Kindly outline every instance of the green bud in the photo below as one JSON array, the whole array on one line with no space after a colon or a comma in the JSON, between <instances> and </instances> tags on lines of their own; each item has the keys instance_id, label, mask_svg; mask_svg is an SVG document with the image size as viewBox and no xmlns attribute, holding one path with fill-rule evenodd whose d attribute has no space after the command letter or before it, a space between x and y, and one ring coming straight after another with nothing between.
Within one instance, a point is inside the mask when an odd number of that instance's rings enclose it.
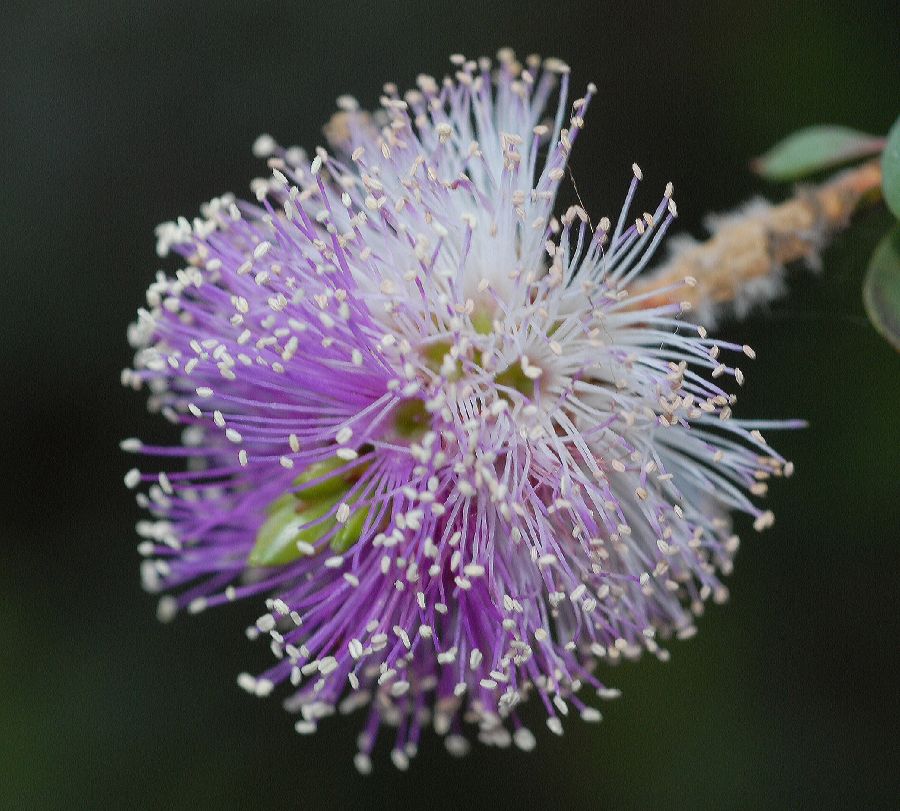
<instances>
[{"instance_id":1,"label":"green bud","mask_svg":"<svg viewBox=\"0 0 900 811\"><path fill-rule=\"evenodd\" d=\"M334 457L330 459L312 464L294 480L294 496L305 501L316 501L320 499L335 496L346 491L348 486L346 480L340 475L329 475L346 465L346 461Z\"/></svg>"},{"instance_id":2,"label":"green bud","mask_svg":"<svg viewBox=\"0 0 900 811\"><path fill-rule=\"evenodd\" d=\"M284 565L300 558L304 554L296 547L299 540L313 545L335 527L336 523L333 517L310 526L312 522L325 516L337 504L338 498L323 499L306 506L291 496L291 501L272 511L257 533L256 542L248 557L248 565L258 567ZM283 500L281 496L272 506Z\"/></svg>"},{"instance_id":3,"label":"green bud","mask_svg":"<svg viewBox=\"0 0 900 811\"><path fill-rule=\"evenodd\" d=\"M295 509L300 506L300 502L293 492L288 492L281 495L267 506L266 510L266 514L271 516L286 509Z\"/></svg>"},{"instance_id":4,"label":"green bud","mask_svg":"<svg viewBox=\"0 0 900 811\"><path fill-rule=\"evenodd\" d=\"M363 507L353 511L347 521L338 531L332 539L330 545L331 549L337 553L342 554L348 550L358 542L361 536L364 525L369 513L369 507Z\"/></svg>"}]
</instances>

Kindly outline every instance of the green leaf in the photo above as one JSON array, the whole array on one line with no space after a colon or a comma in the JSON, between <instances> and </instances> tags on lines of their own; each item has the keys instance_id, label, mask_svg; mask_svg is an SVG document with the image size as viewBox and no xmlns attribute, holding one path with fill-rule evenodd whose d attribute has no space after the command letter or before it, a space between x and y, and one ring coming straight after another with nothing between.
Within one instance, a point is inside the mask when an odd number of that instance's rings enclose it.
<instances>
[{"instance_id":1,"label":"green leaf","mask_svg":"<svg viewBox=\"0 0 900 811\"><path fill-rule=\"evenodd\" d=\"M882 157L882 186L885 202L896 217L900 218L900 117L898 117L887 136L887 140Z\"/></svg>"},{"instance_id":2,"label":"green leaf","mask_svg":"<svg viewBox=\"0 0 900 811\"><path fill-rule=\"evenodd\" d=\"M819 125L799 130L785 138L752 163L753 170L767 179L780 181L797 179L834 166L877 153L884 147L884 140L850 128L832 125Z\"/></svg>"},{"instance_id":3,"label":"green leaf","mask_svg":"<svg viewBox=\"0 0 900 811\"><path fill-rule=\"evenodd\" d=\"M882 240L876 248L872 256L863 285L863 301L868 315L876 330L896 349L900 352L900 225L896 225Z\"/></svg>"}]
</instances>

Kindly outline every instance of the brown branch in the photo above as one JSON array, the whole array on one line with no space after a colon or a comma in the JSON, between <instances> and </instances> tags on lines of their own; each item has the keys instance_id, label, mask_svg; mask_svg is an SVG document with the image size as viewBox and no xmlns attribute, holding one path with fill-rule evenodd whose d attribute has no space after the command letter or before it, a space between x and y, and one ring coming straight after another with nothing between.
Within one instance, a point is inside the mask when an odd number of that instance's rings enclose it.
<instances>
[{"instance_id":1,"label":"brown branch","mask_svg":"<svg viewBox=\"0 0 900 811\"><path fill-rule=\"evenodd\" d=\"M834 234L847 226L852 215L863 201L879 195L881 182L880 161L874 160L839 174L817 186L800 188L794 197L778 205L728 216L717 226L708 240L677 252L655 273L635 282L630 292L630 298L660 290L660 294L641 301L642 308L680 301L688 302L693 308L733 302L747 283L767 276L791 262L814 257ZM687 278L695 285L686 287L682 283Z\"/></svg>"}]
</instances>

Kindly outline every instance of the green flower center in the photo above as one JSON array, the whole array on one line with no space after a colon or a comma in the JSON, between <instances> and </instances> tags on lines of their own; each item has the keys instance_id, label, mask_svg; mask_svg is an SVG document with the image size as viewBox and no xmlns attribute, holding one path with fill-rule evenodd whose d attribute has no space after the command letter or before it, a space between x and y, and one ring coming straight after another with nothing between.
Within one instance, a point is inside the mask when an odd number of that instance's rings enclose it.
<instances>
[{"instance_id":1,"label":"green flower center","mask_svg":"<svg viewBox=\"0 0 900 811\"><path fill-rule=\"evenodd\" d=\"M534 397L535 381L526 376L520 363L513 363L503 371L497 374L494 379L496 384L516 390L524 396L530 398ZM508 400L510 399L507 392L500 391L500 396Z\"/></svg>"},{"instance_id":2,"label":"green flower center","mask_svg":"<svg viewBox=\"0 0 900 811\"><path fill-rule=\"evenodd\" d=\"M430 417L422 400L413 398L402 401L393 411L393 428L396 435L404 439L410 439L420 436L426 432L430 424Z\"/></svg>"}]
</instances>

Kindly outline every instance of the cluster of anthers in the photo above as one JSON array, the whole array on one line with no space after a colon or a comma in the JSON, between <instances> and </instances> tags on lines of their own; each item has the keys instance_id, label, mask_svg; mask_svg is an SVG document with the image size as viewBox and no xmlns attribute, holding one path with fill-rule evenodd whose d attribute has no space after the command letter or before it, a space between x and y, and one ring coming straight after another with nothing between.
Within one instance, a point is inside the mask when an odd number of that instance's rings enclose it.
<instances>
[{"instance_id":1,"label":"cluster of anthers","mask_svg":"<svg viewBox=\"0 0 900 811\"><path fill-rule=\"evenodd\" d=\"M187 264L172 277L160 272L129 335L137 356L124 384L148 388L150 407L184 429L180 446L163 448L128 439L122 446L150 457L184 459L178 470L126 474L152 519L139 522L144 586L161 597L160 619L262 594L267 608L247 634L270 637L275 663L261 675L240 674L239 685L261 697L286 682L298 733L312 733L324 716L368 707L355 765L367 773L379 730L393 726L392 760L405 769L427 724L434 727L454 754L467 750L464 723L475 724L484 743L530 749L536 740L518 716L523 700L538 699L555 734L572 711L593 722L601 713L582 700L586 687L608 699L618 693L601 682L596 666L648 652L665 660L659 638L690 636L706 599L722 600L737 543L729 513L749 513L760 530L773 520L750 499L792 468L764 441L760 427L731 417L735 397L722 384L744 380L732 357L753 358L751 348L716 339L684 322L676 282L661 305L628 293L677 215L670 184L653 212L629 218L641 173L636 165L620 217L593 225L580 206L552 215L568 157L596 88L567 105L568 68L558 60L529 57L522 64L506 49L495 62L454 57L455 78L420 76L413 92L386 85L379 113L366 114L347 96L325 131L333 150L317 149L313 159L264 135L253 151L268 160L271 176L254 182L255 203L224 196L204 206L201 217L159 227L159 254L175 251ZM557 93L555 117L543 122L544 105Z\"/></svg>"}]
</instances>

